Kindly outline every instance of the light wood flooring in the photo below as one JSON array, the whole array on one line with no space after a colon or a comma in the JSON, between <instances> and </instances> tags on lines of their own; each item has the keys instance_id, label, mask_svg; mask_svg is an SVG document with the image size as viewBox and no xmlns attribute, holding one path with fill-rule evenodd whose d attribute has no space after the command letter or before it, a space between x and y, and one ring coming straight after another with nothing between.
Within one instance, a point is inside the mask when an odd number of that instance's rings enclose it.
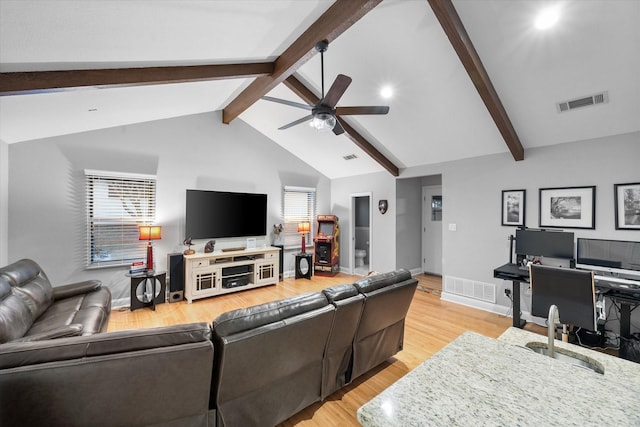
<instances>
[{"instance_id":1,"label":"light wood flooring","mask_svg":"<svg viewBox=\"0 0 640 427\"><path fill-rule=\"evenodd\" d=\"M415 295L406 318L404 349L395 356L332 395L322 403L313 404L285 422L280 426L358 426L356 415L357 409L464 332L471 330L495 339L511 325L511 318L440 300L439 294L419 289ZM288 278L276 285L199 300L189 304L185 301L158 305L155 312L145 307L132 312L127 309L115 310L111 315L108 331L136 328L146 328L192 322L212 322L219 314L233 309L250 306L308 292L317 291L335 284L350 283L362 277L339 274L334 277L315 276L310 280ZM422 289L438 289L439 277L421 275L417 277Z\"/></svg>"}]
</instances>

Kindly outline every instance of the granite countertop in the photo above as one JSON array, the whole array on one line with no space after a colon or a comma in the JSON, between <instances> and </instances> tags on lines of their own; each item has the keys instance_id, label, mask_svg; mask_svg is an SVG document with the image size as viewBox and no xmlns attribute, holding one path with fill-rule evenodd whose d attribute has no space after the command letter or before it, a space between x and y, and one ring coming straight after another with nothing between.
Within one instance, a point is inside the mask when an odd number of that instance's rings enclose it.
<instances>
[{"instance_id":1,"label":"granite countertop","mask_svg":"<svg viewBox=\"0 0 640 427\"><path fill-rule=\"evenodd\" d=\"M573 344L565 343L555 339L555 347L569 350L569 351L583 355L587 358L595 360L603 366L605 371L604 375L607 379L636 387L636 389L640 389L640 364L596 351ZM514 345L523 346L530 342L536 342L547 343L547 337L520 329L514 327L510 327L497 339Z\"/></svg>"},{"instance_id":2,"label":"granite countertop","mask_svg":"<svg viewBox=\"0 0 640 427\"><path fill-rule=\"evenodd\" d=\"M525 331L507 331L497 340L467 331L359 409L357 414L359 422L365 427L384 426L450 426L493 425L576 426L597 425L640 426L640 386L637 380L640 370L640 365L586 349L556 341L559 347L566 347L598 360L606 370L604 375L535 353L523 346L530 341L545 342L545 337Z\"/></svg>"}]
</instances>

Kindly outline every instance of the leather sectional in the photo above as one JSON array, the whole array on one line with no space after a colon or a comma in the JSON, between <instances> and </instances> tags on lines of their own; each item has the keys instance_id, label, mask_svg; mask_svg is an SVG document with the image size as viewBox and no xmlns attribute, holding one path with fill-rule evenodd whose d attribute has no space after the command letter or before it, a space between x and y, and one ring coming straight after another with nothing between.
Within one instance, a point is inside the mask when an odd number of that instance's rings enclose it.
<instances>
[{"instance_id":1,"label":"leather sectional","mask_svg":"<svg viewBox=\"0 0 640 427\"><path fill-rule=\"evenodd\" d=\"M38 335L28 327L22 337L4 331L13 327L24 329L24 325L11 325L16 317L6 316L7 307L15 305L16 279L0 270L0 331L11 339L0 345L0 425L130 426L145 425L183 426L272 426L282 422L309 405L319 402L395 354L403 348L404 321L417 284L407 270L399 270L362 279L352 284L334 286L323 290L224 313L208 324L200 323L106 333L80 332L85 335L23 342L21 338ZM69 315L63 323L67 324L96 316ZM73 305L77 311L86 305L81 301ZM40 271L38 282L46 275Z\"/></svg>"}]
</instances>

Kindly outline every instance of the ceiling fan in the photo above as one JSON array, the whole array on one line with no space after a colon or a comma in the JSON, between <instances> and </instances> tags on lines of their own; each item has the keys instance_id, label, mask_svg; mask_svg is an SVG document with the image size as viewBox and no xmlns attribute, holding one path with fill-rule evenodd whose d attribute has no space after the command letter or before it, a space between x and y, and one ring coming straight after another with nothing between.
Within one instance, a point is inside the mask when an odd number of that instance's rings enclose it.
<instances>
[{"instance_id":1,"label":"ceiling fan","mask_svg":"<svg viewBox=\"0 0 640 427\"><path fill-rule=\"evenodd\" d=\"M302 123L309 121L311 126L319 130L332 130L335 135L339 135L344 133L344 129L336 119L336 115L364 115L387 114L389 110L389 106L367 106L345 107L336 107L337 103L353 80L346 75L340 74L337 76L329 90L325 96L324 87L324 64L323 55L328 47L328 40L322 40L316 44L315 48L321 55L322 98L314 105L310 105L282 99L267 96L263 96L262 99L287 105L311 111L309 115L278 128L280 130L284 130Z\"/></svg>"}]
</instances>

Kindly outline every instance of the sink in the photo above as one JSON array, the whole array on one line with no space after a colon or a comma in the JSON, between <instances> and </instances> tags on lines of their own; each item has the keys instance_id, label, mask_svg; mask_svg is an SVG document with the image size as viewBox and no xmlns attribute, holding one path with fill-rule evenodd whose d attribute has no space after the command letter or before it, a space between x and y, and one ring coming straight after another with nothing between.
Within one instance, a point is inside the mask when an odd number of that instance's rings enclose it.
<instances>
[{"instance_id":1,"label":"sink","mask_svg":"<svg viewBox=\"0 0 640 427\"><path fill-rule=\"evenodd\" d=\"M604 374L604 366L599 362L587 356L577 353L555 346L554 353L554 358L561 361L592 370L593 371L600 374ZM537 342L530 342L525 345L525 347L537 353L548 356L549 349L547 343Z\"/></svg>"}]
</instances>

